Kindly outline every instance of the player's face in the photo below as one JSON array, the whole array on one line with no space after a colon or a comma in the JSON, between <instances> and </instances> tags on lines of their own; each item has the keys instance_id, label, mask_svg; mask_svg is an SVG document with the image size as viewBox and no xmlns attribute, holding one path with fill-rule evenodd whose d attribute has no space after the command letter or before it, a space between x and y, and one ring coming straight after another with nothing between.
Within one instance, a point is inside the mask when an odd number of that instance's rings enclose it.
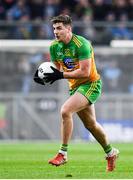
<instances>
[{"instance_id":1,"label":"player's face","mask_svg":"<svg viewBox=\"0 0 133 180\"><path fill-rule=\"evenodd\" d=\"M54 26L53 27L55 38L59 41L65 42L68 36L68 35L71 31L71 27L68 25L63 25L63 23L56 23L52 25Z\"/></svg>"}]
</instances>

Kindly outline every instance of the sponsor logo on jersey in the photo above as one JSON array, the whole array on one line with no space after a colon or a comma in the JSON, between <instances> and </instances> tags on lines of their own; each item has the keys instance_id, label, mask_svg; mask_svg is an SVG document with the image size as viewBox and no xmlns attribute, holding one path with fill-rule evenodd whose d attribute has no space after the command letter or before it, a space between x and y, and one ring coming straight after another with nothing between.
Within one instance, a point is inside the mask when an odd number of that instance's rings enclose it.
<instances>
[{"instance_id":1,"label":"sponsor logo on jersey","mask_svg":"<svg viewBox=\"0 0 133 180\"><path fill-rule=\"evenodd\" d=\"M65 66L69 69L73 69L75 66L75 64L71 58L67 57L66 58L65 57L63 61Z\"/></svg>"}]
</instances>

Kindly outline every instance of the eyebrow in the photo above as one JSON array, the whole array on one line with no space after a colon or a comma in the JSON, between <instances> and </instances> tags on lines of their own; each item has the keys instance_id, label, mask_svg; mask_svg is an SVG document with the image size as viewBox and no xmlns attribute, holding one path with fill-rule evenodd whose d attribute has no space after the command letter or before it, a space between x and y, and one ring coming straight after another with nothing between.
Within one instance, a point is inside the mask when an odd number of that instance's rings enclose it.
<instances>
[{"instance_id":1,"label":"eyebrow","mask_svg":"<svg viewBox=\"0 0 133 180\"><path fill-rule=\"evenodd\" d=\"M63 27L60 25L55 27L53 26L54 29L57 28Z\"/></svg>"}]
</instances>

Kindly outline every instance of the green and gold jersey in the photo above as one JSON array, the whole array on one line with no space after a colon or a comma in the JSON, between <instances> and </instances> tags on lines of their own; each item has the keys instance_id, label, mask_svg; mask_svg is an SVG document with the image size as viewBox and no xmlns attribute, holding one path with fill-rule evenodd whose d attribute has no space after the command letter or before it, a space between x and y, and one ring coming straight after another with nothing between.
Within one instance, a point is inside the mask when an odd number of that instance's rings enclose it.
<instances>
[{"instance_id":1,"label":"green and gold jersey","mask_svg":"<svg viewBox=\"0 0 133 180\"><path fill-rule=\"evenodd\" d=\"M99 78L100 80L100 76L97 72L97 71L94 58L94 54L93 49L89 41L81 36L80 36L73 34L71 41L67 44L65 44L56 40L51 44L50 49L51 61L56 62L58 62L61 66L63 70L63 71L68 72L75 71L73 70L79 69L79 61L86 60L86 59L91 60L91 69L89 78L75 79L68 79L70 89L73 89L81 84L88 82L93 82L98 80Z\"/></svg>"}]
</instances>

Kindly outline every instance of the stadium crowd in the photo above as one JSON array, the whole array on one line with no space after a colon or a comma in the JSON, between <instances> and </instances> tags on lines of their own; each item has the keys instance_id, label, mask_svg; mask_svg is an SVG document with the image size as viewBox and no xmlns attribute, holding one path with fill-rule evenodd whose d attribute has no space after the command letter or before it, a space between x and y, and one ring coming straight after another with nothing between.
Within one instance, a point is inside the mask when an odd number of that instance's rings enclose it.
<instances>
[{"instance_id":1,"label":"stadium crowd","mask_svg":"<svg viewBox=\"0 0 133 180\"><path fill-rule=\"evenodd\" d=\"M1 26L1 36L8 39L53 39L53 34L51 28L48 22L51 16L55 16L59 14L67 14L71 15L74 21L79 23L74 24L74 32L85 36L91 40L97 39L97 43L102 39L104 39L104 36L109 37L112 39L133 39L133 31L131 27L127 27L126 22L131 22L133 18L133 0L29 0L31 1L25 0L0 0L0 20L2 20L0 24ZM97 25L93 25L93 22L97 22L101 22L106 21L107 23L104 33L101 27L97 27ZM117 21L120 23L116 26L110 26L108 25ZM8 27L3 23L2 25L3 20L8 22ZM97 31L101 32L100 37L97 35ZM82 23L84 23L84 28L82 24Z\"/></svg>"},{"instance_id":2,"label":"stadium crowd","mask_svg":"<svg viewBox=\"0 0 133 180\"><path fill-rule=\"evenodd\" d=\"M88 15L94 20L98 21L102 21L107 19L109 14L111 13L115 16L114 20L121 20L121 16L125 15L127 19L132 21L133 17L133 0L70 0L29 0L31 1L25 0L1 0L0 3L0 19L3 20L20 20L25 16L31 20L34 20L39 19L44 20L49 19L49 17L64 13L71 14L75 20L82 20L86 14L90 14Z\"/></svg>"}]
</instances>

